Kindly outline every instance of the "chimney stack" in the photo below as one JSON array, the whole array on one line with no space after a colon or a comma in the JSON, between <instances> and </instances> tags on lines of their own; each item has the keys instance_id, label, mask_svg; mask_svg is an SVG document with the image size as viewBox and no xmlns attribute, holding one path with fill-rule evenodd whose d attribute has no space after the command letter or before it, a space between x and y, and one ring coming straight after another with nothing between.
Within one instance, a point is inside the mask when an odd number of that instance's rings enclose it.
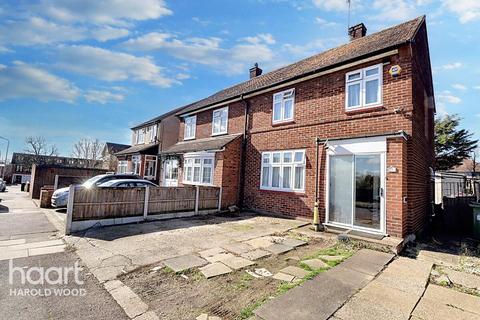
<instances>
[{"instance_id":1,"label":"chimney stack","mask_svg":"<svg viewBox=\"0 0 480 320\"><path fill-rule=\"evenodd\" d=\"M250 73L250 79L254 78L255 77L260 76L262 73L262 69L258 67L258 63L255 63L253 67L249 69Z\"/></svg>"},{"instance_id":2,"label":"chimney stack","mask_svg":"<svg viewBox=\"0 0 480 320\"><path fill-rule=\"evenodd\" d=\"M361 24L358 24L349 28L348 31L349 36L351 41L356 39L364 37L366 35L367 29L363 23L359 23Z\"/></svg>"}]
</instances>

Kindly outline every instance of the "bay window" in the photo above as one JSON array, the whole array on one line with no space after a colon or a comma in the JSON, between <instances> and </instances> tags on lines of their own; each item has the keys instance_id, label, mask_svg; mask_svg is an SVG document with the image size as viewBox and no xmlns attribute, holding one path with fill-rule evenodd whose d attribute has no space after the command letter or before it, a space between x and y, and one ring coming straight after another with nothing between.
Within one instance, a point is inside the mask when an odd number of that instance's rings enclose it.
<instances>
[{"instance_id":1,"label":"bay window","mask_svg":"<svg viewBox=\"0 0 480 320\"><path fill-rule=\"evenodd\" d=\"M202 184L209 185L213 184L214 154L204 153L206 154L185 154L184 159L184 171L183 182L189 184Z\"/></svg>"},{"instance_id":2,"label":"bay window","mask_svg":"<svg viewBox=\"0 0 480 320\"><path fill-rule=\"evenodd\" d=\"M382 73L383 67L382 63L377 65L350 72L346 74L346 99L345 103L346 111L378 106L382 104L382 89L383 75Z\"/></svg>"},{"instance_id":3,"label":"bay window","mask_svg":"<svg viewBox=\"0 0 480 320\"><path fill-rule=\"evenodd\" d=\"M186 117L184 120L185 127L184 130L184 140L194 139L195 138L196 126L196 116L189 116L191 117Z\"/></svg>"},{"instance_id":4,"label":"bay window","mask_svg":"<svg viewBox=\"0 0 480 320\"><path fill-rule=\"evenodd\" d=\"M273 116L272 123L278 123L290 121L294 120L294 98L295 90L291 89L285 91L274 94L273 99Z\"/></svg>"},{"instance_id":5,"label":"bay window","mask_svg":"<svg viewBox=\"0 0 480 320\"><path fill-rule=\"evenodd\" d=\"M285 191L304 191L305 187L305 150L289 150L285 151L262 152L261 178L261 189Z\"/></svg>"},{"instance_id":6,"label":"bay window","mask_svg":"<svg viewBox=\"0 0 480 320\"><path fill-rule=\"evenodd\" d=\"M227 132L228 120L228 107L226 107L213 111L212 122L212 135L226 134Z\"/></svg>"}]
</instances>

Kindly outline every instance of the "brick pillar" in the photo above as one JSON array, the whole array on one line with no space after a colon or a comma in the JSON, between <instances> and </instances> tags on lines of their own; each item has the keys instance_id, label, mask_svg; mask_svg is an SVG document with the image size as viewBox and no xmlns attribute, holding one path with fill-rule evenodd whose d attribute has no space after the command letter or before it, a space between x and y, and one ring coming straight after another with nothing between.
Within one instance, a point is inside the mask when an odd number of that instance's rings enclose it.
<instances>
[{"instance_id":1,"label":"brick pillar","mask_svg":"<svg viewBox=\"0 0 480 320\"><path fill-rule=\"evenodd\" d=\"M408 204L403 201L407 194L407 143L404 138L393 138L387 139L386 172L386 230L389 235L397 237L404 237L407 229L407 214Z\"/></svg>"}]
</instances>

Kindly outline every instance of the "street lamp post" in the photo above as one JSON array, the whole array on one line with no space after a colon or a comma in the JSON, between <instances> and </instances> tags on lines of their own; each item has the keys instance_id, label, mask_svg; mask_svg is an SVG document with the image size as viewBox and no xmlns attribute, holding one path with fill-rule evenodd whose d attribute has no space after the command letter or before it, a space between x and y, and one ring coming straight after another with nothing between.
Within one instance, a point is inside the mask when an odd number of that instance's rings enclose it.
<instances>
[{"instance_id":1,"label":"street lamp post","mask_svg":"<svg viewBox=\"0 0 480 320\"><path fill-rule=\"evenodd\" d=\"M9 139L8 139L4 137L0 136L0 139L2 139L6 141L7 141L7 145L5 157L4 168L2 172L2 178L4 181L5 175L5 174L7 162L9 147L9 141L10 143Z\"/></svg>"}]
</instances>

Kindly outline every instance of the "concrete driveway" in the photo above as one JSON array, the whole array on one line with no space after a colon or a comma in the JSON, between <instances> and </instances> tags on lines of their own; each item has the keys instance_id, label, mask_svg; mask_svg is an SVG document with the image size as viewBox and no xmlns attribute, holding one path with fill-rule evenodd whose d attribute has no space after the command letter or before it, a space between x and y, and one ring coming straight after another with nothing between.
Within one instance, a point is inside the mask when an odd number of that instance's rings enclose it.
<instances>
[{"instance_id":1,"label":"concrete driveway","mask_svg":"<svg viewBox=\"0 0 480 320\"><path fill-rule=\"evenodd\" d=\"M101 281L113 280L118 276L141 266L159 263L163 260L189 254L194 254L199 252L228 244L245 241L285 232L307 224L307 222L273 217L258 216L251 213L242 213L238 215L208 216L167 220L92 229L76 235L66 237L65 240L76 248L76 252L87 265L92 273Z\"/></svg>"}]
</instances>

